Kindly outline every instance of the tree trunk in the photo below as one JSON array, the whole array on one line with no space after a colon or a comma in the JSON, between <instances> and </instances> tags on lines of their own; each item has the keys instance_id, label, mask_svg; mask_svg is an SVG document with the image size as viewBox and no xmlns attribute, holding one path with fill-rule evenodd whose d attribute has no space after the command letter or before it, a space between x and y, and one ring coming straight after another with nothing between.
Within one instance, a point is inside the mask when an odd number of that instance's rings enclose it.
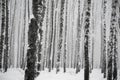
<instances>
[{"instance_id":1,"label":"tree trunk","mask_svg":"<svg viewBox=\"0 0 120 80\"><path fill-rule=\"evenodd\" d=\"M102 32L100 33L104 34L100 36L102 36L101 44L102 43L101 47L103 47L102 50L102 52L101 52L103 56L102 55L103 58L101 60L102 66L101 64L102 72L103 74L104 72L104 79L106 76L106 23L105 19L106 13L106 5L107 1L105 0L101 1L103 2L102 5L103 3L102 7L102 11L103 9L102 14Z\"/></svg>"},{"instance_id":2,"label":"tree trunk","mask_svg":"<svg viewBox=\"0 0 120 80\"><path fill-rule=\"evenodd\" d=\"M112 9L111 18L110 33L109 49L108 58L108 75L107 80L117 80L117 52L118 54L117 49L117 25L116 27L117 19L117 15L116 11L117 11L118 0L112 0Z\"/></svg>"},{"instance_id":3,"label":"tree trunk","mask_svg":"<svg viewBox=\"0 0 120 80\"><path fill-rule=\"evenodd\" d=\"M9 24L8 23L9 19L8 16L9 18L8 14L9 10L8 12L8 0L6 0L6 23L5 36L5 42L4 46L5 44L4 55L4 65L3 69L4 67L4 72L6 72L8 67L8 32Z\"/></svg>"},{"instance_id":4,"label":"tree trunk","mask_svg":"<svg viewBox=\"0 0 120 80\"><path fill-rule=\"evenodd\" d=\"M64 58L63 62L64 60L63 65L64 70L62 71L66 72L66 63L67 65L66 60L67 55L66 57L67 49L67 45L66 47L67 43L67 14L68 6L67 8L68 4L68 1L66 0L66 4L65 15L65 29L64 40L65 38L64 43Z\"/></svg>"},{"instance_id":5,"label":"tree trunk","mask_svg":"<svg viewBox=\"0 0 120 80\"><path fill-rule=\"evenodd\" d=\"M38 28L37 21L35 19L31 19L31 22L29 26L28 36L28 40L29 48L27 52L27 69L25 71L25 80L34 80L34 79L36 76L36 57L37 59L36 54L37 47L36 46L37 36L37 32Z\"/></svg>"},{"instance_id":6,"label":"tree trunk","mask_svg":"<svg viewBox=\"0 0 120 80\"><path fill-rule=\"evenodd\" d=\"M76 47L77 53L77 59L76 72L77 74L80 70L80 63L81 65L80 60L80 42L81 34L81 30L80 17L80 0L78 0L78 14L77 27L77 44L76 42L77 48Z\"/></svg>"},{"instance_id":7,"label":"tree trunk","mask_svg":"<svg viewBox=\"0 0 120 80\"><path fill-rule=\"evenodd\" d=\"M51 0L51 4L50 8L51 6L50 11L50 20L51 18L50 23L50 27L49 40L49 45L48 50L49 48L48 52L49 56L49 64L48 62L49 73L51 71L52 63L52 58L53 52L52 54L52 49L53 35L53 23L54 9L54 0Z\"/></svg>"},{"instance_id":8,"label":"tree trunk","mask_svg":"<svg viewBox=\"0 0 120 80\"><path fill-rule=\"evenodd\" d=\"M63 35L63 15L64 11L63 13L64 9L64 5L65 1L63 0L59 1L61 2L60 5L61 3L60 8L60 24L59 28L60 26L59 35L58 47L57 60L57 65L56 74L59 70L60 64L60 60L62 49Z\"/></svg>"},{"instance_id":9,"label":"tree trunk","mask_svg":"<svg viewBox=\"0 0 120 80\"><path fill-rule=\"evenodd\" d=\"M38 77L39 72L41 68L41 60L42 44L42 32L43 34L42 25L45 12L45 0L40 0L42 1L37 0L33 0L33 12L35 19L31 19L31 22L29 26L28 39L29 48L27 52L27 69L25 71L25 80L34 80L37 75Z\"/></svg>"},{"instance_id":10,"label":"tree trunk","mask_svg":"<svg viewBox=\"0 0 120 80\"><path fill-rule=\"evenodd\" d=\"M0 69L3 69L1 70L6 72L7 70L7 62L8 48L8 20L5 20L8 18L8 14L5 13L8 13L8 2L6 0L2 0L2 16L1 29L1 34L0 38L1 36L0 41ZM7 7L7 8L6 9L6 7Z\"/></svg>"},{"instance_id":11,"label":"tree trunk","mask_svg":"<svg viewBox=\"0 0 120 80\"><path fill-rule=\"evenodd\" d=\"M90 16L91 4L91 0L84 0L86 1L85 4L86 4L85 9L85 23L84 21L85 25L84 27L85 31L84 30L85 34L85 37L84 35L85 40L84 47L84 53L85 63L84 76L84 80L89 80L89 39L90 35L89 37L90 29Z\"/></svg>"}]
</instances>

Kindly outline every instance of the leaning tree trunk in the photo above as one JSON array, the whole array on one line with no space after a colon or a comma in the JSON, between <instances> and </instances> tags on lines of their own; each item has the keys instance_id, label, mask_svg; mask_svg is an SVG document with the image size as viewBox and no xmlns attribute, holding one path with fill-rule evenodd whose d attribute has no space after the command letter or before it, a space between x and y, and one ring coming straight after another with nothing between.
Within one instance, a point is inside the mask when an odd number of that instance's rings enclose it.
<instances>
[{"instance_id":1,"label":"leaning tree trunk","mask_svg":"<svg viewBox=\"0 0 120 80\"><path fill-rule=\"evenodd\" d=\"M85 26L84 25L85 32L84 30L85 33L85 37L84 35L85 40L84 47L84 53L85 63L84 76L84 80L89 80L89 40L90 26L90 16L91 4L91 0L85 0L86 2L85 1L86 6L84 6L85 8L85 22L84 20Z\"/></svg>"}]
</instances>

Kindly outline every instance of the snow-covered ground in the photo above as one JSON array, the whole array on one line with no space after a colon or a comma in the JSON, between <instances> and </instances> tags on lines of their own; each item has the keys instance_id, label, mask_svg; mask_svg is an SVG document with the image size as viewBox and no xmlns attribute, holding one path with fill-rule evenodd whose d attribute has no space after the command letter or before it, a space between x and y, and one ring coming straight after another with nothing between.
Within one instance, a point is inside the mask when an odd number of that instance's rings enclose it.
<instances>
[{"instance_id":1,"label":"snow-covered ground","mask_svg":"<svg viewBox=\"0 0 120 80\"><path fill-rule=\"evenodd\" d=\"M55 69L50 72L48 72L47 68L45 71L41 71L40 75L35 79L38 80L84 80L84 70L82 70L77 74L75 73L75 69L67 69L67 72L65 73L63 73L63 69L62 68L58 74L57 75ZM5 73L0 73L0 80L24 80L24 71L20 69L10 69ZM103 78L103 74L101 74L100 69L94 69L90 75L90 80L107 80Z\"/></svg>"},{"instance_id":2,"label":"snow-covered ground","mask_svg":"<svg viewBox=\"0 0 120 80\"><path fill-rule=\"evenodd\" d=\"M61 70L57 75L56 72L57 71L53 70L50 72L47 71L49 70L42 71L40 75L40 76L37 77L36 80L84 80L84 70L83 69L77 74L75 73L75 69L67 69L67 72L65 73L64 74L62 70L64 69L61 69ZM107 80L103 78L103 74L101 74L101 70L99 69L94 69L90 75L90 80Z\"/></svg>"},{"instance_id":3,"label":"snow-covered ground","mask_svg":"<svg viewBox=\"0 0 120 80\"><path fill-rule=\"evenodd\" d=\"M0 80L24 80L24 71L20 69L13 68L11 69L7 69L9 70L5 73L0 73Z\"/></svg>"}]
</instances>

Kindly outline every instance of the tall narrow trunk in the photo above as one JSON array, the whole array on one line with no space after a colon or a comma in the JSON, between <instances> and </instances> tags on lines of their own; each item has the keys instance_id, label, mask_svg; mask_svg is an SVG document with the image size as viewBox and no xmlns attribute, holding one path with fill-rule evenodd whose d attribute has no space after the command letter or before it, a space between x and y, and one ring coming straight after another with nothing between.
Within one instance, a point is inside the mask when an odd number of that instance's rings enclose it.
<instances>
[{"instance_id":1,"label":"tall narrow trunk","mask_svg":"<svg viewBox=\"0 0 120 80\"><path fill-rule=\"evenodd\" d=\"M1 34L0 38L1 36L0 43L0 69L4 67L3 65L5 64L3 64L4 60L4 51L5 47L4 42L5 44L4 40L5 42L5 35L6 21L6 15L5 17L6 13L6 1L4 0L2 0L2 17L1 30Z\"/></svg>"},{"instance_id":2,"label":"tall narrow trunk","mask_svg":"<svg viewBox=\"0 0 120 80\"><path fill-rule=\"evenodd\" d=\"M51 8L50 12L51 10L50 15L50 20L51 18L50 23L50 27L49 40L49 48L48 52L49 56L49 64L48 62L49 73L51 70L52 58L53 53L52 52L52 48L53 44L52 46L53 38L53 22L54 10L54 0L51 0Z\"/></svg>"},{"instance_id":3,"label":"tall narrow trunk","mask_svg":"<svg viewBox=\"0 0 120 80\"><path fill-rule=\"evenodd\" d=\"M46 68L47 66L47 45L48 37L47 39L48 31L48 20L49 8L49 1L47 1L46 6L47 6L46 9L46 27L45 34L45 38L44 51L45 56L43 60L43 71L45 66Z\"/></svg>"},{"instance_id":4,"label":"tall narrow trunk","mask_svg":"<svg viewBox=\"0 0 120 80\"><path fill-rule=\"evenodd\" d=\"M52 62L52 68L53 70L55 63L54 65L55 59L55 47L56 35L56 20L57 12L55 11L54 15L55 13L55 17L54 22L55 20L54 24L54 28L53 41L53 49Z\"/></svg>"},{"instance_id":5,"label":"tall narrow trunk","mask_svg":"<svg viewBox=\"0 0 120 80\"><path fill-rule=\"evenodd\" d=\"M63 65L64 69L64 72L66 72L66 59L67 55L66 57L67 49L67 45L66 47L67 43L67 14L68 6L67 8L68 4L68 1L66 0L66 7L65 11L66 9L65 14L65 31L64 38L65 36L64 45L64 61Z\"/></svg>"},{"instance_id":6,"label":"tall narrow trunk","mask_svg":"<svg viewBox=\"0 0 120 80\"><path fill-rule=\"evenodd\" d=\"M4 57L4 71L6 72L7 71L8 63L8 32L9 24L8 23L9 19L8 16L9 18L8 13L9 15L8 11L9 13L8 8L8 0L6 0L6 23L5 36L5 44Z\"/></svg>"},{"instance_id":7,"label":"tall narrow trunk","mask_svg":"<svg viewBox=\"0 0 120 80\"><path fill-rule=\"evenodd\" d=\"M118 78L116 77L118 77L117 73L118 73L117 65L118 67L117 63L118 51L117 49L118 45L117 46L118 42L118 39L117 34L118 36L118 32L117 28L118 30L118 25L116 25L117 23L117 18L118 20L117 16L118 2L118 0L113 0L112 5L113 3L112 7L113 9L111 18L112 16L113 18L112 17L113 24L111 21L113 28L113 48L114 46L113 53L114 51L113 55L114 53L113 60L113 66L114 64L113 71L113 80L118 80Z\"/></svg>"},{"instance_id":8,"label":"tall narrow trunk","mask_svg":"<svg viewBox=\"0 0 120 80\"><path fill-rule=\"evenodd\" d=\"M103 2L102 5L103 3L102 8L102 27L101 25L102 29L101 28L102 32L100 33L104 34L100 36L102 36L102 41L101 39L102 43L101 41L102 44L101 47L103 47L101 52L103 56L102 55L103 58L101 60L102 66L101 64L102 69L102 73L104 73L104 79L106 76L106 22L105 18L106 14L106 2L108 1L104 0L101 2Z\"/></svg>"},{"instance_id":9,"label":"tall narrow trunk","mask_svg":"<svg viewBox=\"0 0 120 80\"><path fill-rule=\"evenodd\" d=\"M109 50L110 50L108 54L108 75L107 80L117 80L117 52L118 54L117 49L117 24L116 26L117 22L117 15L116 11L117 11L118 0L112 0L112 10L111 17L110 32L110 37L109 46Z\"/></svg>"},{"instance_id":10,"label":"tall narrow trunk","mask_svg":"<svg viewBox=\"0 0 120 80\"><path fill-rule=\"evenodd\" d=\"M89 80L89 39L90 35L89 37L90 29L90 16L91 4L91 0L85 0L86 2L85 1L86 6L85 7L85 22L84 20L85 26L84 25L85 32L84 30L85 34L85 37L84 35L85 40L84 47L84 53L85 63L84 76L84 80Z\"/></svg>"},{"instance_id":11,"label":"tall narrow trunk","mask_svg":"<svg viewBox=\"0 0 120 80\"><path fill-rule=\"evenodd\" d=\"M57 24L57 9L56 5L57 7L56 2L57 4L56 0L54 0L54 16L53 27L54 25L53 32L53 44L52 42L53 46L52 48L54 49L52 49L53 53L52 58L52 70L55 66L55 54L56 56L55 52L56 48L55 49L56 45L56 36Z\"/></svg>"},{"instance_id":12,"label":"tall narrow trunk","mask_svg":"<svg viewBox=\"0 0 120 80\"><path fill-rule=\"evenodd\" d=\"M60 11L60 25L59 36L58 47L57 60L57 67L56 72L60 71L59 70L60 64L60 60L62 49L63 35L63 15L64 11L63 13L64 9L64 5L65 1L63 0L59 1L61 2Z\"/></svg>"},{"instance_id":13,"label":"tall narrow trunk","mask_svg":"<svg viewBox=\"0 0 120 80\"><path fill-rule=\"evenodd\" d=\"M81 34L81 30L80 17L80 0L78 0L78 13L77 26L77 44L76 42L77 48L76 47L77 53L77 57L76 55L77 58L76 71L77 74L80 70L80 42Z\"/></svg>"}]
</instances>

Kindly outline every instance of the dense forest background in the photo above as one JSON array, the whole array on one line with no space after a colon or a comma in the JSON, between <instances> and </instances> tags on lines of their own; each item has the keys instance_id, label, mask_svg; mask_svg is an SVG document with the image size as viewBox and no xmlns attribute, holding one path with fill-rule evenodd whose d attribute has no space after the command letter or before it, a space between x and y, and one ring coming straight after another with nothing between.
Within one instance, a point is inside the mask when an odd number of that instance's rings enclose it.
<instances>
[{"instance_id":1,"label":"dense forest background","mask_svg":"<svg viewBox=\"0 0 120 80\"><path fill-rule=\"evenodd\" d=\"M105 80L119 80L120 78L120 21L120 0L0 0L0 72L7 72L7 69L12 68L22 68L25 72L25 80L32 80L39 75L41 71L43 71L47 68L50 73L56 67L56 74L60 72L61 67L65 73L67 68L74 68L76 73L77 73L84 69L84 80L89 80L89 74L95 69L101 69L101 73L103 73Z\"/></svg>"}]
</instances>

